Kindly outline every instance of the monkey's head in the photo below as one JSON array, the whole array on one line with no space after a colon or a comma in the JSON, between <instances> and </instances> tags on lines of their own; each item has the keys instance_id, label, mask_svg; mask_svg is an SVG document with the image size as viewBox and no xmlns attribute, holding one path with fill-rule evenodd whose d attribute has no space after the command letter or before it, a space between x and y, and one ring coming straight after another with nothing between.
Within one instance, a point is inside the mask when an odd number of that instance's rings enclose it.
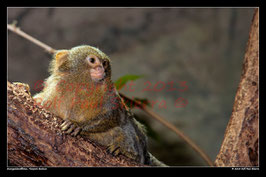
<instances>
[{"instance_id":1,"label":"monkey's head","mask_svg":"<svg viewBox=\"0 0 266 177\"><path fill-rule=\"evenodd\" d=\"M51 63L50 72L68 75L68 74L77 75L87 76L88 78L94 82L101 82L105 80L106 78L110 78L111 76L111 71L110 60L108 56L103 53L103 52L96 48L88 45L81 45L83 46L78 46L73 48L69 50L58 50L54 56L54 60Z\"/></svg>"}]
</instances>

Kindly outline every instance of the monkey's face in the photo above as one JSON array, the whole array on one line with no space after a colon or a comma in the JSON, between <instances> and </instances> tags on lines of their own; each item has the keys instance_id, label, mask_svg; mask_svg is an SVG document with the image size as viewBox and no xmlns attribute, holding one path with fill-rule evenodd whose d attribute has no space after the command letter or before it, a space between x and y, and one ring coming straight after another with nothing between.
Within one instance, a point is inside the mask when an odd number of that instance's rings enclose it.
<instances>
[{"instance_id":1,"label":"monkey's face","mask_svg":"<svg viewBox=\"0 0 266 177\"><path fill-rule=\"evenodd\" d=\"M94 47L86 45L81 46L75 47L69 50L62 50L58 51L55 55L55 59L52 63L51 71L59 72L61 74L65 74L66 77L72 77L70 76L76 77L78 76L83 78L83 81L87 80L91 80L94 82L99 83L105 81L106 78L110 78L111 76L111 71L110 60L108 56L107 56L102 52L98 49Z\"/></svg>"},{"instance_id":2,"label":"monkey's face","mask_svg":"<svg viewBox=\"0 0 266 177\"><path fill-rule=\"evenodd\" d=\"M89 66L89 70L90 76L92 80L97 82L100 81L104 80L107 73L107 66L109 61L105 59L101 59L96 56L96 55L91 54L86 57L85 62L87 62L88 66Z\"/></svg>"}]
</instances>

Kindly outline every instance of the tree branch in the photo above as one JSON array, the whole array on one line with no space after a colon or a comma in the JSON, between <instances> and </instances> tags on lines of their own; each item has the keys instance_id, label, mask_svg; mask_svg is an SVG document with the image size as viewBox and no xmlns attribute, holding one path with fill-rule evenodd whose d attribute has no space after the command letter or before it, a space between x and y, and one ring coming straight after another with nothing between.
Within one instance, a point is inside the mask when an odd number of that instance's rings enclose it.
<instances>
[{"instance_id":1,"label":"tree branch","mask_svg":"<svg viewBox=\"0 0 266 177\"><path fill-rule=\"evenodd\" d=\"M254 15L250 31L249 38L243 64L241 79L238 88L235 98L235 100L231 117L226 129L224 139L219 153L217 156L215 163L216 166L258 166L258 137L259 139L258 130L258 86L259 83L258 78L259 71L258 58L259 54L258 31L259 24L258 13L258 9L256 9Z\"/></svg>"},{"instance_id":2,"label":"tree branch","mask_svg":"<svg viewBox=\"0 0 266 177\"><path fill-rule=\"evenodd\" d=\"M17 34L27 39L40 47L46 50L48 53L53 54L57 51L56 50L47 45L33 37L20 30L19 28L14 25L16 24L9 25L11 24L7 24L7 28Z\"/></svg>"},{"instance_id":3,"label":"tree branch","mask_svg":"<svg viewBox=\"0 0 266 177\"><path fill-rule=\"evenodd\" d=\"M29 92L29 89L22 84L12 84L7 81L8 101L8 165L15 166L143 166L121 155L117 157L115 157L107 153L104 147L94 143L89 140L79 136L77 137L71 137L70 135L62 134L59 126L63 121L63 120L35 104Z\"/></svg>"}]
</instances>

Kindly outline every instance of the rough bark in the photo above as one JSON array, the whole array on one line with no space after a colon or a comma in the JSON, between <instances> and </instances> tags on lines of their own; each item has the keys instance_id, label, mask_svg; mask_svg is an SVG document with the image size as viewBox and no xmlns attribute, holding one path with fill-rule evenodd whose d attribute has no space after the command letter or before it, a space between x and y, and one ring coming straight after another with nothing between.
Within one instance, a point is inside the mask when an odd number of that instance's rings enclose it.
<instances>
[{"instance_id":1,"label":"rough bark","mask_svg":"<svg viewBox=\"0 0 266 177\"><path fill-rule=\"evenodd\" d=\"M9 166L142 166L122 156L115 157L106 152L105 148L90 141L82 137L72 137L61 132L59 126L63 121L63 120L35 104L28 90L22 84L12 84L7 81L8 101L8 160Z\"/></svg>"},{"instance_id":2,"label":"rough bark","mask_svg":"<svg viewBox=\"0 0 266 177\"><path fill-rule=\"evenodd\" d=\"M258 61L259 53L258 37L259 19L259 13L257 8L254 14L250 30L249 38L244 59L242 71L241 78L235 98L232 114L226 129L224 139L219 153L215 161L215 166L258 166L258 154L259 156L258 147L258 142L259 138L258 129L259 129L258 122L258 89L259 83L258 79L259 69Z\"/></svg>"}]
</instances>

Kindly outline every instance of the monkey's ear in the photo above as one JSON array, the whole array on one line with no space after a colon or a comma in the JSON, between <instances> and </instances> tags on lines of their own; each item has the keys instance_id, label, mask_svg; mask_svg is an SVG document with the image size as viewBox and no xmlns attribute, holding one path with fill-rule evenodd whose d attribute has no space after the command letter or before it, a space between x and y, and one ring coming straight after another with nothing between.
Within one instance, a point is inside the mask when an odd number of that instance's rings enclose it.
<instances>
[{"instance_id":1,"label":"monkey's ear","mask_svg":"<svg viewBox=\"0 0 266 177\"><path fill-rule=\"evenodd\" d=\"M59 71L64 72L69 70L70 68L68 57L69 51L67 50L59 50L55 55L55 69L56 67Z\"/></svg>"}]
</instances>

